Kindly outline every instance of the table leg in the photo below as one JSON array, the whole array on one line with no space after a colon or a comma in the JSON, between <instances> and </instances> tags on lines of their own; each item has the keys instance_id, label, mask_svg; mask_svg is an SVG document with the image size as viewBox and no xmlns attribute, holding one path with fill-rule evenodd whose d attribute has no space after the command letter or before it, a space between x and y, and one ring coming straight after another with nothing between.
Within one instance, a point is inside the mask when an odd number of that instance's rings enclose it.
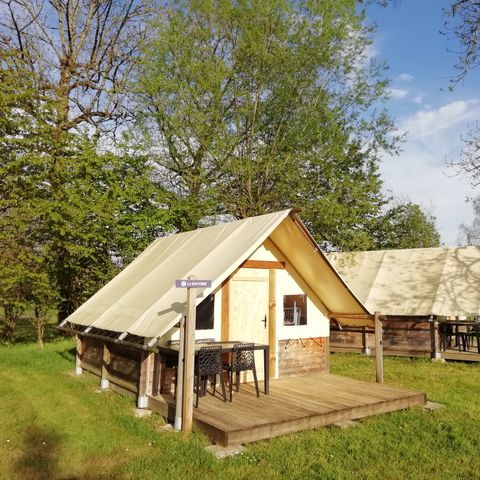
<instances>
[{"instance_id":1,"label":"table leg","mask_svg":"<svg viewBox=\"0 0 480 480\"><path fill-rule=\"evenodd\" d=\"M266 346L264 350L264 384L265 394L268 395L269 393L269 346Z\"/></svg>"}]
</instances>

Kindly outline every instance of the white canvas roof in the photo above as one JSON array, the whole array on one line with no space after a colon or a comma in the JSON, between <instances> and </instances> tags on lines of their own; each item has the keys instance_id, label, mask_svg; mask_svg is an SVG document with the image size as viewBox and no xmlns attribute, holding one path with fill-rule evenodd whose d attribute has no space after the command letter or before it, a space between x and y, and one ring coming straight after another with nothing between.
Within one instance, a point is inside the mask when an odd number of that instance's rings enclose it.
<instances>
[{"instance_id":1,"label":"white canvas roof","mask_svg":"<svg viewBox=\"0 0 480 480\"><path fill-rule=\"evenodd\" d=\"M212 281L212 288L197 289L197 304L215 289L262 245L266 239L270 238L321 301L330 311L357 314L368 313L347 287L316 246L298 217L289 210L269 214L164 237L157 239L129 265L105 286L67 318L70 323L118 332L124 332L145 337L160 337L173 327L186 312L186 291L175 287L175 280L187 278L192 275L199 279Z\"/></svg>"},{"instance_id":2,"label":"white canvas roof","mask_svg":"<svg viewBox=\"0 0 480 480\"><path fill-rule=\"evenodd\" d=\"M370 311L378 311L386 315L411 316L423 316L434 315L452 317L480 314L480 247L469 247L413 249L347 253L336 253L327 255L349 286Z\"/></svg>"}]
</instances>

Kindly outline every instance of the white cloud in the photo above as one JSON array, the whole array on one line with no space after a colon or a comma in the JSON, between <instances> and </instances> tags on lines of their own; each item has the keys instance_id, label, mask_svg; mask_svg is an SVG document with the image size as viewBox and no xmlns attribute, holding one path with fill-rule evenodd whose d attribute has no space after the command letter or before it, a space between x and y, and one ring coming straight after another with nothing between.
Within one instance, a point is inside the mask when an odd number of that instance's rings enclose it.
<instances>
[{"instance_id":1,"label":"white cloud","mask_svg":"<svg viewBox=\"0 0 480 480\"><path fill-rule=\"evenodd\" d=\"M403 121L400 126L400 131L408 131L402 153L397 157L385 157L381 165L381 171L384 182L384 187L396 196L405 196L425 207L437 218L437 225L444 243L449 246L457 244L460 224L471 224L473 217L471 205L466 203L466 198L476 195L467 177L459 175L446 165L449 160L457 158L462 148L460 135L466 131L470 122L480 116L480 100L466 100L449 103L435 109L421 109Z\"/></svg>"},{"instance_id":2,"label":"white cloud","mask_svg":"<svg viewBox=\"0 0 480 480\"><path fill-rule=\"evenodd\" d=\"M399 75L398 74L397 79L401 81L408 82L412 81L414 78L414 76L410 74L406 73L403 73Z\"/></svg>"},{"instance_id":3,"label":"white cloud","mask_svg":"<svg viewBox=\"0 0 480 480\"><path fill-rule=\"evenodd\" d=\"M480 111L480 100L476 100L455 101L442 106L436 109L421 109L401 123L399 130L407 132L413 139L423 138L437 133L443 130L447 130L462 122L467 122L479 117Z\"/></svg>"},{"instance_id":4,"label":"white cloud","mask_svg":"<svg viewBox=\"0 0 480 480\"><path fill-rule=\"evenodd\" d=\"M403 89L393 88L392 87L389 91L391 99L392 98L397 99L401 99L405 98L408 94L408 91Z\"/></svg>"}]
</instances>

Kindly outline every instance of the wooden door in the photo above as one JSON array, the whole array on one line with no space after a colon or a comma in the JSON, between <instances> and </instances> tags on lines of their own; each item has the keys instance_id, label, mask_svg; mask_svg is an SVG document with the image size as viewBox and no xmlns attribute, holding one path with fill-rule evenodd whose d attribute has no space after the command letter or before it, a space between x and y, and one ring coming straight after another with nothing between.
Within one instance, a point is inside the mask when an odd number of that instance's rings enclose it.
<instances>
[{"instance_id":1,"label":"wooden door","mask_svg":"<svg viewBox=\"0 0 480 480\"><path fill-rule=\"evenodd\" d=\"M253 269L242 269L230 281L229 340L234 340L267 344L269 343L268 301L269 297L269 275L267 270ZM263 380L263 364L264 362L262 350L255 352L255 360L258 378ZM242 381L251 381L253 378L250 371L247 376L242 377Z\"/></svg>"}]
</instances>

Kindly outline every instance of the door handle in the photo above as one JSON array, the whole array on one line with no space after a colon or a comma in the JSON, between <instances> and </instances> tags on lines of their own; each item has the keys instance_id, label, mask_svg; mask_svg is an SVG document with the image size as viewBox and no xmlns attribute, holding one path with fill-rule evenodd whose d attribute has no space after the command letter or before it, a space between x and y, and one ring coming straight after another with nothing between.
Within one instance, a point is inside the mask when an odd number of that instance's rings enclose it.
<instances>
[{"instance_id":1,"label":"door handle","mask_svg":"<svg viewBox=\"0 0 480 480\"><path fill-rule=\"evenodd\" d=\"M263 319L260 321L264 322L264 327L266 330L267 326L267 315L265 315Z\"/></svg>"}]
</instances>

